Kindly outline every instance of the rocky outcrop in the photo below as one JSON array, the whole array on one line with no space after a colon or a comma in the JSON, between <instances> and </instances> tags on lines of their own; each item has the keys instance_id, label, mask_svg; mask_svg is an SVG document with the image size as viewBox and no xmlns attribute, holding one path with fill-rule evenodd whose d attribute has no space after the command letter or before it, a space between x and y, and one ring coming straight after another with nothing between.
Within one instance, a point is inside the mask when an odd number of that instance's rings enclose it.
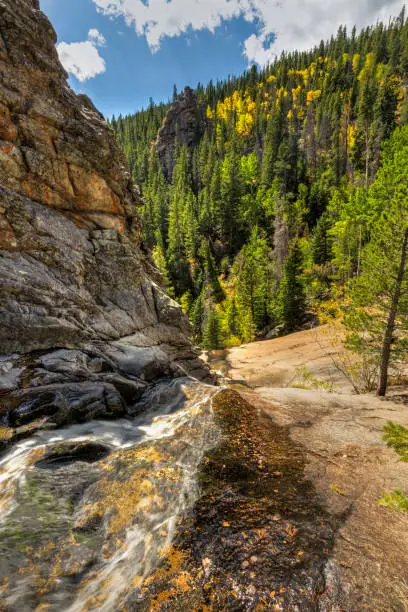
<instances>
[{"instance_id":1,"label":"rocky outcrop","mask_svg":"<svg viewBox=\"0 0 408 612\"><path fill-rule=\"evenodd\" d=\"M168 179L171 179L172 174L175 162L175 154L176 142L180 146L186 145L190 149L199 142L205 127L205 110L204 106L199 104L196 96L194 92L190 87L186 87L183 93L179 95L173 103L164 120L156 141L156 149L165 174Z\"/></svg>"},{"instance_id":2,"label":"rocky outcrop","mask_svg":"<svg viewBox=\"0 0 408 612\"><path fill-rule=\"evenodd\" d=\"M2 406L0 414L4 423L21 428L33 417L58 423L105 414L114 416L128 412L147 382L161 376L183 371L202 377L208 376L188 338L189 324L178 305L166 296L160 284L160 277L141 241L141 224L137 209L140 199L109 127L88 98L74 93L67 84L67 76L59 61L55 47L56 35L48 19L40 12L38 0L0 0L0 355Z\"/></svg>"}]
</instances>

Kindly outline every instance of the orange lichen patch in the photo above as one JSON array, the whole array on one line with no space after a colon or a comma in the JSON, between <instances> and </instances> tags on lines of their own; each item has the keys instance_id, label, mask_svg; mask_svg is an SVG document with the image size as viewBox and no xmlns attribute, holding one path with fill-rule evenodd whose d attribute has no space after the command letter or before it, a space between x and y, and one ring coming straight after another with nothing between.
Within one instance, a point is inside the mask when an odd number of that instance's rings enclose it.
<instances>
[{"instance_id":1,"label":"orange lichen patch","mask_svg":"<svg viewBox=\"0 0 408 612\"><path fill-rule=\"evenodd\" d=\"M42 203L53 208L65 208L66 203L57 192L52 189L47 185L39 181L38 178L33 177L26 180L22 183L22 193L28 198Z\"/></svg>"},{"instance_id":2,"label":"orange lichen patch","mask_svg":"<svg viewBox=\"0 0 408 612\"><path fill-rule=\"evenodd\" d=\"M45 447L38 447L40 448L33 449L29 454L27 458L27 465L29 466L33 465L39 461L44 455L45 451Z\"/></svg>"},{"instance_id":3,"label":"orange lichen patch","mask_svg":"<svg viewBox=\"0 0 408 612\"><path fill-rule=\"evenodd\" d=\"M163 604L168 604L168 601L176 596L177 593L175 589L170 590L165 590L161 591L151 603L149 607L151 612L161 610Z\"/></svg>"},{"instance_id":4,"label":"orange lichen patch","mask_svg":"<svg viewBox=\"0 0 408 612\"><path fill-rule=\"evenodd\" d=\"M0 441L6 441L10 440L13 436L14 434L14 430L8 427L0 426ZM0 218L0 232L1 230L1 216Z\"/></svg>"},{"instance_id":5,"label":"orange lichen patch","mask_svg":"<svg viewBox=\"0 0 408 612\"><path fill-rule=\"evenodd\" d=\"M144 582L145 587L159 580L166 579L173 577L173 581L177 576L177 574L185 574L184 567L188 557L181 551L170 544L161 552L161 556L164 561L158 570L147 578Z\"/></svg>"},{"instance_id":6,"label":"orange lichen patch","mask_svg":"<svg viewBox=\"0 0 408 612\"><path fill-rule=\"evenodd\" d=\"M110 535L115 535L132 524L138 514L162 509L164 503L160 491L171 483L178 483L183 473L179 467L166 465L168 457L159 453L155 446L146 446L119 452L111 456L101 464L102 470L107 473L98 484L98 499L84 509L84 517L80 524L85 523L94 517L101 517L106 515L110 517L108 530Z\"/></svg>"},{"instance_id":7,"label":"orange lichen patch","mask_svg":"<svg viewBox=\"0 0 408 612\"><path fill-rule=\"evenodd\" d=\"M9 112L7 107L3 105L0 105L0 139L7 141L15 141L17 137L17 130L16 126L12 123Z\"/></svg>"},{"instance_id":8,"label":"orange lichen patch","mask_svg":"<svg viewBox=\"0 0 408 612\"><path fill-rule=\"evenodd\" d=\"M69 173L70 177L76 197L76 209L79 210L101 212L124 215L124 211L119 198L110 188L105 180L100 176L94 173L89 172L78 166L71 164L69 166Z\"/></svg>"},{"instance_id":9,"label":"orange lichen patch","mask_svg":"<svg viewBox=\"0 0 408 612\"><path fill-rule=\"evenodd\" d=\"M18 248L18 243L16 237L12 228L8 221L2 213L0 208L0 248L6 250L14 250ZM7 428L0 428L0 440L3 440L1 429L9 429Z\"/></svg>"},{"instance_id":10,"label":"orange lichen patch","mask_svg":"<svg viewBox=\"0 0 408 612\"><path fill-rule=\"evenodd\" d=\"M142 588L145 592L154 590L157 594L151 599L149 606L149 611L167 609L171 605L170 600L181 597L189 592L196 582L193 577L186 569L188 562L188 556L172 544L166 547L162 552L161 556L163 561L159 569L145 580Z\"/></svg>"},{"instance_id":11,"label":"orange lichen patch","mask_svg":"<svg viewBox=\"0 0 408 612\"><path fill-rule=\"evenodd\" d=\"M87 611L87 610L98 609L105 603L108 597L109 593L109 588L111 585L111 581L106 579L100 586L100 594L92 596L88 598L82 610Z\"/></svg>"},{"instance_id":12,"label":"orange lichen patch","mask_svg":"<svg viewBox=\"0 0 408 612\"><path fill-rule=\"evenodd\" d=\"M177 590L178 591L182 593L185 593L189 591L191 587L190 582L190 577L188 573L186 572L182 572L181 574L172 580L172 582Z\"/></svg>"}]
</instances>

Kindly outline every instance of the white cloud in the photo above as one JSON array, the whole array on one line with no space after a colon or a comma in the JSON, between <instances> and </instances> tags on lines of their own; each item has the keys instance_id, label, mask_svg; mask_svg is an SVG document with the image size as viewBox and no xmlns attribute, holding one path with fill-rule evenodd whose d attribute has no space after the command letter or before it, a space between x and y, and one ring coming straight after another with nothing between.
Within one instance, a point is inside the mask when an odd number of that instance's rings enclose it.
<instances>
[{"instance_id":1,"label":"white cloud","mask_svg":"<svg viewBox=\"0 0 408 612\"><path fill-rule=\"evenodd\" d=\"M220 26L223 20L229 20L240 15L244 8L246 18L250 19L251 10L251 0L147 0L93 0L98 10L104 14L113 17L123 16L128 25L133 25L138 35L145 35L150 48L154 51L158 50L162 38L178 36L191 28L195 30L207 29L213 32L216 27Z\"/></svg>"},{"instance_id":2,"label":"white cloud","mask_svg":"<svg viewBox=\"0 0 408 612\"><path fill-rule=\"evenodd\" d=\"M104 37L97 29L94 28L89 30L88 37L88 41L92 42L93 43L97 46L103 46L107 43Z\"/></svg>"},{"instance_id":3,"label":"white cloud","mask_svg":"<svg viewBox=\"0 0 408 612\"><path fill-rule=\"evenodd\" d=\"M91 29L88 34L88 40L83 42L71 43L61 42L57 47L60 60L65 70L76 77L81 83L106 72L106 63L99 53L98 48L105 45L106 41L103 35L96 29Z\"/></svg>"},{"instance_id":4,"label":"white cloud","mask_svg":"<svg viewBox=\"0 0 408 612\"><path fill-rule=\"evenodd\" d=\"M402 0L283 0L279 2L268 0L258 0L254 1L258 8L260 27L258 35L253 35L244 42L244 51L249 61L262 64L272 60L276 54L280 54L283 50L306 49L335 34L340 25L346 25L350 32L355 24L358 28L374 23L379 19L388 21L389 17L398 14L402 6ZM268 38L272 32L277 37L272 44L268 44Z\"/></svg>"},{"instance_id":5,"label":"white cloud","mask_svg":"<svg viewBox=\"0 0 408 612\"><path fill-rule=\"evenodd\" d=\"M350 28L355 24L359 27L374 23L378 18L385 19L400 12L403 0L197 0L93 0L98 11L113 18L122 16L128 25L133 26L139 36L145 36L152 51L157 51L163 38L178 36L190 29L197 30L207 29L213 32L222 22L240 16L250 22L255 22L257 31L244 42L244 52L249 62L254 62L263 65L285 50L304 49L335 33L339 25L344 24ZM272 32L276 35L273 43L269 42Z\"/></svg>"}]
</instances>

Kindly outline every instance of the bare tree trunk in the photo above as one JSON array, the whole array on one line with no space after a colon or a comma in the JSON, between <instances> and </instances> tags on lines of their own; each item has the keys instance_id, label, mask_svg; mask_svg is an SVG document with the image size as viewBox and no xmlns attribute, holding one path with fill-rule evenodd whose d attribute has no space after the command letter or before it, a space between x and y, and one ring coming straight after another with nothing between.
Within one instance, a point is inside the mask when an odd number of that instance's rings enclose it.
<instances>
[{"instance_id":1,"label":"bare tree trunk","mask_svg":"<svg viewBox=\"0 0 408 612\"><path fill-rule=\"evenodd\" d=\"M396 317L399 303L401 296L402 284L404 277L407 257L408 239L408 230L406 230L404 236L401 252L400 265L395 288L388 317L387 325L384 337L381 359L379 387L377 393L380 397L384 397L386 394L388 383L388 371L391 353L391 348L395 326Z\"/></svg>"}]
</instances>

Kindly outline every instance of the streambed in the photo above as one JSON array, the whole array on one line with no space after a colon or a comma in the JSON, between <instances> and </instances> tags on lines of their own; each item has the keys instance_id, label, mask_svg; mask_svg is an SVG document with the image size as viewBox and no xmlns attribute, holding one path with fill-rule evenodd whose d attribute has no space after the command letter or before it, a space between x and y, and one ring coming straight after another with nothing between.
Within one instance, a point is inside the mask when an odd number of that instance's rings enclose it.
<instances>
[{"instance_id":1,"label":"streambed","mask_svg":"<svg viewBox=\"0 0 408 612\"><path fill-rule=\"evenodd\" d=\"M292 443L285 428L277 427L233 390L222 390L187 379L158 383L145 399L144 412L133 420L97 421L50 432L41 432L17 445L0 460L2 518L0 524L0 589L2 606L6 611L39 610L206 610L319 609L325 596L325 569L338 523L319 506L312 485L305 479L303 450Z\"/></svg>"}]
</instances>

